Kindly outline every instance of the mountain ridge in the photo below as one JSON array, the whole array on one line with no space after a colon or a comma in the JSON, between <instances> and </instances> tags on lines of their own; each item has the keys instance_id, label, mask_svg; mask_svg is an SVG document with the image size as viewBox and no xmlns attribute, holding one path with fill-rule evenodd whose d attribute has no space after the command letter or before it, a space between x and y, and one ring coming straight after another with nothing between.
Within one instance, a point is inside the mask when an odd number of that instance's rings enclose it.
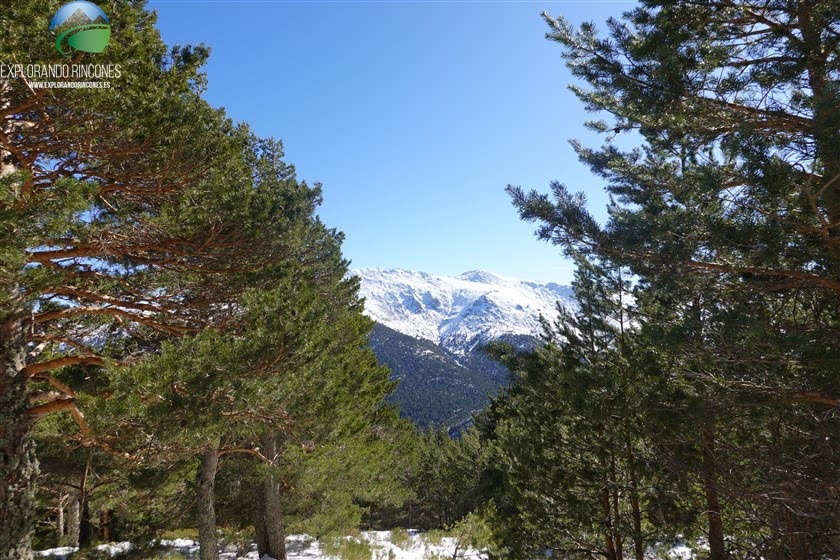
<instances>
[{"instance_id":1,"label":"mountain ridge","mask_svg":"<svg viewBox=\"0 0 840 560\"><path fill-rule=\"evenodd\" d=\"M540 315L551 318L557 315L556 302L567 307L575 307L572 288L555 283L523 281L484 271L469 271L456 276L445 276L401 269L362 268L350 271L361 280L360 295L365 298L365 313L376 321L400 333L435 342L453 354L468 354L479 345L504 335L524 335L536 337L541 333Z\"/></svg>"},{"instance_id":2,"label":"mountain ridge","mask_svg":"<svg viewBox=\"0 0 840 560\"><path fill-rule=\"evenodd\" d=\"M508 371L481 352L481 346L493 340L502 340L522 349L538 345L541 332L540 315L550 319L557 315L557 303L568 308L576 307L571 288L556 283L521 281L484 271L469 271L456 276L444 276L402 269L368 269L351 270L360 280L360 295L365 298L365 313L377 323L369 339L378 360L391 369L393 379L401 382L389 400L400 405L401 412L421 427L436 426L457 430L470 423L472 414L483 408L508 381Z\"/></svg>"}]
</instances>

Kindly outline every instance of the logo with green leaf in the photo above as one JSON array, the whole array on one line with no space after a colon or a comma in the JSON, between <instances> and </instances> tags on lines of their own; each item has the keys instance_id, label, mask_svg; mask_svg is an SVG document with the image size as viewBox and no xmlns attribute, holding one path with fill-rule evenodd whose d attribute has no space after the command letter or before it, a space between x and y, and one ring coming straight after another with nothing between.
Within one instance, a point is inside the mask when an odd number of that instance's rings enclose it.
<instances>
[{"instance_id":1,"label":"logo with green leaf","mask_svg":"<svg viewBox=\"0 0 840 560\"><path fill-rule=\"evenodd\" d=\"M62 6L53 17L50 24L50 31L58 34L55 45L59 53L69 57L71 48L80 51L92 53L102 52L107 45L111 35L109 19L103 10L93 3L85 1L73 1Z\"/></svg>"}]
</instances>

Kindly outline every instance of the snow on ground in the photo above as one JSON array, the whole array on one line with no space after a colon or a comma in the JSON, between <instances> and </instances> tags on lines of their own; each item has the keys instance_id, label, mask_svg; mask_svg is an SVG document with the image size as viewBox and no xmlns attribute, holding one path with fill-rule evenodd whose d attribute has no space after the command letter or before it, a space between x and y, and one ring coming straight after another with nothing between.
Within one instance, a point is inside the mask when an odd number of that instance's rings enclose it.
<instances>
[{"instance_id":1,"label":"snow on ground","mask_svg":"<svg viewBox=\"0 0 840 560\"><path fill-rule=\"evenodd\" d=\"M455 557L456 539L447 537L442 538L439 543L431 543L426 540L425 536L410 530L408 540L399 546L391 542L391 531L371 531L361 533L361 538L371 545L371 560L428 560ZM331 560L334 558L324 554L320 542L306 535L290 535L286 540L288 560ZM180 554L190 559L198 557L199 546L197 542L189 539L163 540L159 543L171 552ZM254 544L249 551L238 550L231 544L220 552L220 560L270 560L268 556L259 557ZM39 551L34 555L55 560L72 560L72 554L78 549L69 547L63 547ZM117 556L130 550L132 545L128 542L99 545L95 549L110 556ZM458 549L457 558L467 560L486 560L486 555L474 549Z\"/></svg>"},{"instance_id":2,"label":"snow on ground","mask_svg":"<svg viewBox=\"0 0 840 560\"><path fill-rule=\"evenodd\" d=\"M451 537L443 537L439 541L431 542L426 535L413 530L407 530L407 538L404 532L400 544L392 543L392 533L388 531L370 531L361 533L361 538L371 546L371 560L487 560L487 554L479 550L456 548L457 540ZM341 560L340 558L326 555L320 542L307 535L291 535L286 538L287 560ZM177 553L191 560L198 558L199 547L196 541L188 539L160 540L161 545L170 553ZM261 559L256 551L256 544L252 544L247 551L237 549L235 545L226 545L220 553L220 560L272 560L267 554ZM78 549L69 547L63 547L39 551L34 555L55 560L73 560L73 553ZM696 552L684 544L674 544L665 552L670 560L693 560ZM132 544L127 542L98 545L96 550L108 556L117 557L132 549ZM167 558L159 550L149 554L149 558ZM652 551L649 557L653 558L660 556Z\"/></svg>"},{"instance_id":3,"label":"snow on ground","mask_svg":"<svg viewBox=\"0 0 840 560\"><path fill-rule=\"evenodd\" d=\"M372 560L418 560L438 558L455 558L456 548L456 539L449 537L442 538L439 544L427 542L425 535L410 530L408 541L399 546L391 542L391 531L371 531L362 533L362 537L373 547ZM459 548L457 552L457 558L486 560L487 556L480 551L472 549L463 549Z\"/></svg>"},{"instance_id":4,"label":"snow on ground","mask_svg":"<svg viewBox=\"0 0 840 560\"><path fill-rule=\"evenodd\" d=\"M49 557L53 560L71 560L72 556L78 549L77 547L60 547L39 551L35 551L34 556ZM98 552L111 557L127 553L132 549L133 545L129 542L122 542L118 543L111 543L98 545L93 548Z\"/></svg>"},{"instance_id":5,"label":"snow on ground","mask_svg":"<svg viewBox=\"0 0 840 560\"><path fill-rule=\"evenodd\" d=\"M58 547L39 551L35 551L34 555L37 556L48 557L52 557L57 560L61 560L68 557L69 555L78 550L78 548L74 547Z\"/></svg>"}]
</instances>

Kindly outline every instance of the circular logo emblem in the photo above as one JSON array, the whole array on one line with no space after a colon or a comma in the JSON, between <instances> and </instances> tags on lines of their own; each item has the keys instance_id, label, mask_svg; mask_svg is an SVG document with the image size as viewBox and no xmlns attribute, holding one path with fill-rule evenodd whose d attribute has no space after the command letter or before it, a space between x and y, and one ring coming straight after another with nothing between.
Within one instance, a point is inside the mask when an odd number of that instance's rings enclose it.
<instances>
[{"instance_id":1,"label":"circular logo emblem","mask_svg":"<svg viewBox=\"0 0 840 560\"><path fill-rule=\"evenodd\" d=\"M81 0L67 3L60 8L53 17L50 24L50 31L58 34L55 44L57 51L64 56L70 56L70 48L80 51L92 53L102 52L110 40L110 22L104 11L96 5L90 2Z\"/></svg>"}]
</instances>

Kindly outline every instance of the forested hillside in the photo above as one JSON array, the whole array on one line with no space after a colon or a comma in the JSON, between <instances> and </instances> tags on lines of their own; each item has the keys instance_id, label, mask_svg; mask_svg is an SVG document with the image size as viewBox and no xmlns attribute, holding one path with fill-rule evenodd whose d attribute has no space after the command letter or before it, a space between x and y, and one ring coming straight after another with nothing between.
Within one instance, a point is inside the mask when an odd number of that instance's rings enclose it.
<instances>
[{"instance_id":1,"label":"forested hillside","mask_svg":"<svg viewBox=\"0 0 840 560\"><path fill-rule=\"evenodd\" d=\"M399 383L387 400L399 406L401 414L421 428L432 427L450 429L454 432L470 423L473 415L486 407L492 397L509 382L509 373L506 367L487 355L481 347L464 356L453 356L434 343L402 334L380 324L375 324L369 336L371 347L380 363L390 369L393 381ZM500 337L497 341L506 341L521 349L533 348L539 341L534 337L521 335Z\"/></svg>"},{"instance_id":2,"label":"forested hillside","mask_svg":"<svg viewBox=\"0 0 840 560\"><path fill-rule=\"evenodd\" d=\"M490 372L466 367L461 365L439 347L431 342L401 334L380 324L376 324L370 334L371 346L380 363L388 367L392 373L392 379L398 383L397 388L388 399L399 405L401 413L420 427L436 426L454 428L468 421L473 414L486 406L489 398L497 393L502 381Z\"/></svg>"}]
</instances>

